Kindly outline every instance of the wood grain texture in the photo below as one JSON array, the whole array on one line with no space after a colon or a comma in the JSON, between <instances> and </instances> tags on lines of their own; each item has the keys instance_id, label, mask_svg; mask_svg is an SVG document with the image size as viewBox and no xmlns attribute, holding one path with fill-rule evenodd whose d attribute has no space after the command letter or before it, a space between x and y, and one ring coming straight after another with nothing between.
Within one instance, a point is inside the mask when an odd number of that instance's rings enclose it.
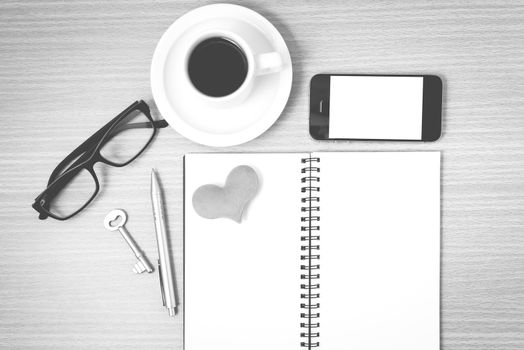
<instances>
[{"instance_id":1,"label":"wood grain texture","mask_svg":"<svg viewBox=\"0 0 524 350\"><path fill-rule=\"evenodd\" d=\"M267 17L280 30L288 44L294 64L294 81L290 100L280 119L268 132L253 141L226 151L248 152L342 150L442 150L442 349L524 349L524 3L520 1L379 1L244 1L242 3ZM187 11L210 1L51 1L3 0L0 4L0 167L2 182L0 193L0 348L15 349L182 349L182 313L170 320L160 303L157 274L135 276L131 271L134 260L121 238L104 230L102 221L108 209L124 207L129 215L128 229L150 257L155 257L156 251L149 195L149 168L158 168L166 193L179 293L182 293L182 155L188 152L222 151L194 144L170 129L163 129L143 157L124 169L100 168L104 189L88 210L68 222L40 221L29 205L42 189L51 170L67 153L135 99L144 98L154 107L149 86L149 63L157 41L167 26ZM347 73L425 73L441 75L445 84L443 137L436 143L316 142L308 136L308 80L318 72Z\"/></svg>"}]
</instances>

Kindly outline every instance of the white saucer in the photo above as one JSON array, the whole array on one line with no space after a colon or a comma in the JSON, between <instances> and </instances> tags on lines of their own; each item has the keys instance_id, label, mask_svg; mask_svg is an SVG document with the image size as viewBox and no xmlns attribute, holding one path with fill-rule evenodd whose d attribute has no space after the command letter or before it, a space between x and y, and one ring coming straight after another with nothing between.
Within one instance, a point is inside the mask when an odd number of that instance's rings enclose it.
<instances>
[{"instance_id":1,"label":"white saucer","mask_svg":"<svg viewBox=\"0 0 524 350\"><path fill-rule=\"evenodd\" d=\"M187 138L201 144L220 147L238 145L254 139L263 133L278 119L288 100L292 83L292 66L289 51L281 35L271 23L259 14L242 6L227 4L215 4L198 8L189 12L175 21L162 36L154 52L151 69L151 83L153 96L160 113L175 130ZM192 86L187 86L187 79L176 79L188 72L184 58L189 47L194 44L191 40L197 32L218 26L234 27L235 24L243 26L247 25L257 38L255 45L262 51L275 51L281 54L283 62L282 70L276 73L258 76L250 95L240 104L230 107L213 107L202 103Z\"/></svg>"}]
</instances>

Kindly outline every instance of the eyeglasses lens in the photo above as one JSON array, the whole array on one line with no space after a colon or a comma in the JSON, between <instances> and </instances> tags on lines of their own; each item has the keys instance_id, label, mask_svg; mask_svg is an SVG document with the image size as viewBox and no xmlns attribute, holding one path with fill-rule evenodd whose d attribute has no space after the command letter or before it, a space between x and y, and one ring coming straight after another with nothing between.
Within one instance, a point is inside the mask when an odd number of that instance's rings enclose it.
<instances>
[{"instance_id":1,"label":"eyeglasses lens","mask_svg":"<svg viewBox=\"0 0 524 350\"><path fill-rule=\"evenodd\" d=\"M96 192L96 183L94 178L88 170L84 169L80 169L79 171L71 171L60 178L59 182L50 187L45 200L48 211L59 218L66 218L80 209L91 199ZM56 188L57 192L52 191Z\"/></svg>"},{"instance_id":2,"label":"eyeglasses lens","mask_svg":"<svg viewBox=\"0 0 524 350\"><path fill-rule=\"evenodd\" d=\"M138 155L151 139L153 135L154 129L151 120L144 114L137 110L132 112L120 121L118 125L111 131L107 139L100 149L100 154L107 160L116 164L122 165L128 162Z\"/></svg>"}]
</instances>

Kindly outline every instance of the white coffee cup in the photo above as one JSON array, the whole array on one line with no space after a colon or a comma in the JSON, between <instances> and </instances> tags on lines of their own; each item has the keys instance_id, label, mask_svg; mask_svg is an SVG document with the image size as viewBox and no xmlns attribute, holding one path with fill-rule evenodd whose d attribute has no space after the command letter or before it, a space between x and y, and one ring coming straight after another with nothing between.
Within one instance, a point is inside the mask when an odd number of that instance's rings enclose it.
<instances>
[{"instance_id":1,"label":"white coffee cup","mask_svg":"<svg viewBox=\"0 0 524 350\"><path fill-rule=\"evenodd\" d=\"M249 31L235 31L223 29L207 30L193 36L192 43L186 51L184 60L186 66L184 79L186 79L187 86L190 86L193 94L198 95L198 99L203 103L209 106L218 107L233 107L242 103L249 95L254 85L257 76L275 73L281 70L283 65L283 60L280 53L276 52L258 52L254 45L248 44L256 39L250 38ZM211 38L221 38L230 41L240 48L245 56L247 63L247 73L243 82L235 91L225 96L217 97L207 95L198 90L192 83L188 71L188 66L190 57L195 47L204 41Z\"/></svg>"},{"instance_id":2,"label":"white coffee cup","mask_svg":"<svg viewBox=\"0 0 524 350\"><path fill-rule=\"evenodd\" d=\"M267 19L254 11L242 6L230 4L213 4L197 8L176 19L161 37L155 49L151 64L151 88L158 111L179 134L197 143L215 147L223 147L242 144L257 137L264 132L278 119L288 100L292 84L292 63L288 48L281 34ZM235 62L231 67L237 67L236 62L247 63L241 71L227 70L214 70L214 64L208 66L204 59L196 65L187 65L192 52L209 52L212 43L211 39L204 39L214 36L227 39L244 55L234 57L234 60L222 60L214 62ZM237 79L221 93L217 90L205 89L199 90L194 86L203 87L198 82L206 82L206 77L212 77L210 81L221 82L216 76L208 73L221 72L223 77L235 72ZM202 72L200 76L195 76L192 72ZM209 40L208 47L202 40ZM215 55L205 55L199 57L212 57ZM191 74L187 71L191 66Z\"/></svg>"}]
</instances>

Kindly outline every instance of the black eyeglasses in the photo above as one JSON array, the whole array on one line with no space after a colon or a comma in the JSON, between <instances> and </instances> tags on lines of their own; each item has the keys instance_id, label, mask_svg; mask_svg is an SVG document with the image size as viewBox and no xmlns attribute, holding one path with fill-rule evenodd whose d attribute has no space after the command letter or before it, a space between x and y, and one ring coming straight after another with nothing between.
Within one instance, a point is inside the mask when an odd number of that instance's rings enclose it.
<instances>
[{"instance_id":1,"label":"black eyeglasses","mask_svg":"<svg viewBox=\"0 0 524 350\"><path fill-rule=\"evenodd\" d=\"M98 161L111 166L120 167L126 166L138 157L151 142L156 133L158 128L164 128L169 124L164 120L154 121L151 116L149 106L143 101L136 101L90 137L66 157L54 170L50 176L47 187L35 200L32 206L39 214L40 220L50 217L60 220L67 220L82 211L95 197L99 191L100 187L99 181L93 167Z\"/></svg>"}]
</instances>

